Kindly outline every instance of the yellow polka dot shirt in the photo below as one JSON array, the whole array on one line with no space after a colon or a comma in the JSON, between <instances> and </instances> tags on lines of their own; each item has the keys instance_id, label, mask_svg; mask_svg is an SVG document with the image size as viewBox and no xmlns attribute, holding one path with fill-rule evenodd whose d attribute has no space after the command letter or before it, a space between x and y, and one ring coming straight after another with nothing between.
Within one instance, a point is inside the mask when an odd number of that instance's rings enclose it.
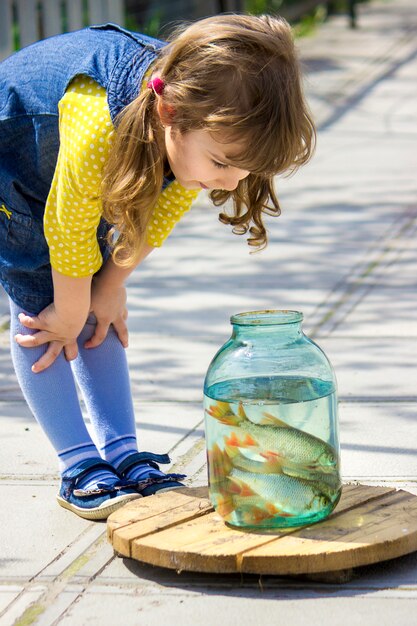
<instances>
[{"instance_id":1,"label":"yellow polka dot shirt","mask_svg":"<svg viewBox=\"0 0 417 626\"><path fill-rule=\"evenodd\" d=\"M111 148L114 130L110 115L105 89L89 77L77 76L71 83L59 104L59 120L60 146L57 164L46 205L44 220L45 235L50 251L51 266L64 275L83 277L95 273L102 266L102 258L96 236L96 231L102 214L101 193L102 172ZM160 193L147 231L147 244L156 247L161 246L183 214L190 209L192 202L199 192L195 190L186 190L175 180Z\"/></svg>"}]
</instances>

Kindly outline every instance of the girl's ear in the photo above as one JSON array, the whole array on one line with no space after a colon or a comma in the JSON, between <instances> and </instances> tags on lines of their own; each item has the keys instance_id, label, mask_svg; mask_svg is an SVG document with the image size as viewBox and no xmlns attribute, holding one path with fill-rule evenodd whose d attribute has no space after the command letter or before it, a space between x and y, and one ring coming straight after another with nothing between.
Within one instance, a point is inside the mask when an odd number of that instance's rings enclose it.
<instances>
[{"instance_id":1,"label":"girl's ear","mask_svg":"<svg viewBox=\"0 0 417 626\"><path fill-rule=\"evenodd\" d=\"M162 126L170 126L173 124L175 115L175 109L171 106L165 103L161 97L157 97L157 110Z\"/></svg>"}]
</instances>

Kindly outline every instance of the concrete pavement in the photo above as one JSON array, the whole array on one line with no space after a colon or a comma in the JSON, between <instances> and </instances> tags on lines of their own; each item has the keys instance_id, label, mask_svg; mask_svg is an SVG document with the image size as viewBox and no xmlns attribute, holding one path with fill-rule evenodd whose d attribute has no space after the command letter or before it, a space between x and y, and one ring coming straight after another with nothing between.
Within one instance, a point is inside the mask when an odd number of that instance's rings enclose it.
<instances>
[{"instance_id":1,"label":"concrete pavement","mask_svg":"<svg viewBox=\"0 0 417 626\"><path fill-rule=\"evenodd\" d=\"M413 0L380 0L359 7L359 29L348 30L345 17L334 17L299 44L308 75L305 87L319 127L318 151L312 163L290 179L276 181L284 214L269 221L270 243L266 251L249 257L244 239L234 236L217 221L217 210L202 196L162 249L156 252L129 280L130 361L140 447L171 454L174 469L186 471L191 485L206 484L202 399L202 383L211 358L230 333L229 316L238 311L268 308L294 308L305 313L305 330L323 347L335 367L339 385L343 479L402 488L417 494L417 369L417 248L414 236L417 228L417 38L417 8ZM9 359L7 332L0 333L0 494L0 625L36 624L152 626L163 623L212 626L220 618L227 624L245 626L254 623L344 625L416 624L417 601L417 554L363 569L353 581L340 587L272 577L181 574L114 557L104 535L106 524L86 522L55 505L58 482L55 454L23 402ZM8 311L4 296L0 298L0 316Z\"/></svg>"}]
</instances>

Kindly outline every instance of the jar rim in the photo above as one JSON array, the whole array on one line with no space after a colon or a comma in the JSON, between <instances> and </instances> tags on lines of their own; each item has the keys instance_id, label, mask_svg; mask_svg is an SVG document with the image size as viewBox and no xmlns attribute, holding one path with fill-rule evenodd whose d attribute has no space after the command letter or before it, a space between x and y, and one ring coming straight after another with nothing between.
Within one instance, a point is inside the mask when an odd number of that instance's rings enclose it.
<instances>
[{"instance_id":1,"label":"jar rim","mask_svg":"<svg viewBox=\"0 0 417 626\"><path fill-rule=\"evenodd\" d=\"M303 315L301 312L293 310L260 310L258 311L253 311L238 313L231 316L230 320L233 325L255 326L278 325L300 323L303 319Z\"/></svg>"}]
</instances>

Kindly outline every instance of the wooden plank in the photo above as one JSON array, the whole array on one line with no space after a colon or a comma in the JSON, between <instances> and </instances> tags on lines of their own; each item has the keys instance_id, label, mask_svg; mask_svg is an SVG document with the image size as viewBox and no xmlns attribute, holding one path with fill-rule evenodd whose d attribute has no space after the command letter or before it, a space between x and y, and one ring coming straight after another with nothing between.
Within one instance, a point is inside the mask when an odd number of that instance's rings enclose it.
<instances>
[{"instance_id":1,"label":"wooden plank","mask_svg":"<svg viewBox=\"0 0 417 626\"><path fill-rule=\"evenodd\" d=\"M107 21L123 26L125 22L125 13L124 0L107 0L107 18L106 16Z\"/></svg>"},{"instance_id":2,"label":"wooden plank","mask_svg":"<svg viewBox=\"0 0 417 626\"><path fill-rule=\"evenodd\" d=\"M332 515L326 520L308 527L251 531L228 527L220 516L214 512L208 497L207 488L177 490L134 501L114 513L108 520L108 533L115 550L121 554L151 564L178 570L227 573L242 571L254 573L319 575L321 580L337 582L348 580L353 567L398 556L417 549L417 498L406 492L397 492L394 488L372 487L361 485L344 485L341 500Z\"/></svg>"},{"instance_id":3,"label":"wooden plank","mask_svg":"<svg viewBox=\"0 0 417 626\"><path fill-rule=\"evenodd\" d=\"M278 573L282 575L332 571L352 568L404 555L417 549L417 497L402 490L367 503L313 526L301 529L285 538L246 552L242 556L241 571L273 574Z\"/></svg>"},{"instance_id":4,"label":"wooden plank","mask_svg":"<svg viewBox=\"0 0 417 626\"><path fill-rule=\"evenodd\" d=\"M232 549L236 542L242 550L242 545L248 547L257 546L262 540L266 541L270 539L260 536L246 536L244 532L228 528L218 514L214 512L178 525L173 528L156 533L140 539L133 540L131 547L131 557L140 561L181 571L220 572L236 572L236 557ZM203 537L211 545L227 545L229 549L222 549L214 558L193 549L194 544L200 545Z\"/></svg>"},{"instance_id":5,"label":"wooden plank","mask_svg":"<svg viewBox=\"0 0 417 626\"><path fill-rule=\"evenodd\" d=\"M12 32L12 13L11 0L0 0L0 61L11 54L13 50Z\"/></svg>"},{"instance_id":6,"label":"wooden plank","mask_svg":"<svg viewBox=\"0 0 417 626\"><path fill-rule=\"evenodd\" d=\"M342 584L351 581L354 576L354 569L344 569L340 570L328 572L324 572L312 573L303 575L303 578L313 582L316 582L328 584Z\"/></svg>"},{"instance_id":7,"label":"wooden plank","mask_svg":"<svg viewBox=\"0 0 417 626\"><path fill-rule=\"evenodd\" d=\"M37 4L36 0L17 0L17 10L20 39L20 47L22 48L36 41L40 38L38 27L38 21Z\"/></svg>"},{"instance_id":8,"label":"wooden plank","mask_svg":"<svg viewBox=\"0 0 417 626\"><path fill-rule=\"evenodd\" d=\"M62 24L62 20L61 7L60 3L55 0L42 0L42 8L43 30L44 37L49 37L63 32Z\"/></svg>"},{"instance_id":9,"label":"wooden plank","mask_svg":"<svg viewBox=\"0 0 417 626\"><path fill-rule=\"evenodd\" d=\"M177 508L193 499L202 500L206 500L209 505L208 487L204 486L195 488L177 489L173 491L164 493L148 498L134 500L109 516L107 526L109 540L111 541L113 533L116 530L127 525L132 524L150 517L154 517L168 510ZM380 497L385 494L395 492L395 488L375 487L370 487L362 485L349 485L344 485L341 499L332 515L356 505L360 502L365 502Z\"/></svg>"},{"instance_id":10,"label":"wooden plank","mask_svg":"<svg viewBox=\"0 0 417 626\"><path fill-rule=\"evenodd\" d=\"M96 24L102 24L107 22L107 8L105 0L88 0L88 8L89 24L93 25Z\"/></svg>"},{"instance_id":11,"label":"wooden plank","mask_svg":"<svg viewBox=\"0 0 417 626\"><path fill-rule=\"evenodd\" d=\"M88 0L89 20L91 24L98 24L110 22L118 24L123 26L125 22L125 13L124 0Z\"/></svg>"},{"instance_id":12,"label":"wooden plank","mask_svg":"<svg viewBox=\"0 0 417 626\"><path fill-rule=\"evenodd\" d=\"M195 507L209 507L213 508L208 498L208 491L207 487L201 487L197 488L192 488L178 489L168 492L161 493L154 496L135 500L129 503L109 516L107 523L107 535L110 542L115 532L125 527L157 516L171 510L175 510L179 507L188 505L191 501Z\"/></svg>"},{"instance_id":13,"label":"wooden plank","mask_svg":"<svg viewBox=\"0 0 417 626\"><path fill-rule=\"evenodd\" d=\"M170 528L176 525L202 516L213 511L213 507L210 501L206 499L200 500L194 498L178 506L164 511L160 511L158 515L145 518L118 529L113 535L113 546L117 553L131 557L131 545L133 540Z\"/></svg>"},{"instance_id":14,"label":"wooden plank","mask_svg":"<svg viewBox=\"0 0 417 626\"><path fill-rule=\"evenodd\" d=\"M241 565L241 555L251 549L276 541L289 534L296 532L297 528L290 528L279 531L263 529L258 531L246 531L242 529L234 529L225 525L222 519L216 512L202 517L179 524L155 534L148 534L143 538L131 539L131 557L139 560L168 568L210 572L233 572L240 571ZM368 498L373 488L358 486L346 486L342 498L333 516L359 505L363 497ZM377 488L378 495L373 495L380 498L385 496L394 490L383 488Z\"/></svg>"},{"instance_id":15,"label":"wooden plank","mask_svg":"<svg viewBox=\"0 0 417 626\"><path fill-rule=\"evenodd\" d=\"M84 25L83 23L82 0L66 0L66 7L67 23L68 31L73 31L81 29Z\"/></svg>"},{"instance_id":16,"label":"wooden plank","mask_svg":"<svg viewBox=\"0 0 417 626\"><path fill-rule=\"evenodd\" d=\"M357 484L346 484L343 485L341 498L336 508L331 515L332 517L351 508L382 497L395 492L397 490L393 487L388 487L372 486Z\"/></svg>"}]
</instances>

